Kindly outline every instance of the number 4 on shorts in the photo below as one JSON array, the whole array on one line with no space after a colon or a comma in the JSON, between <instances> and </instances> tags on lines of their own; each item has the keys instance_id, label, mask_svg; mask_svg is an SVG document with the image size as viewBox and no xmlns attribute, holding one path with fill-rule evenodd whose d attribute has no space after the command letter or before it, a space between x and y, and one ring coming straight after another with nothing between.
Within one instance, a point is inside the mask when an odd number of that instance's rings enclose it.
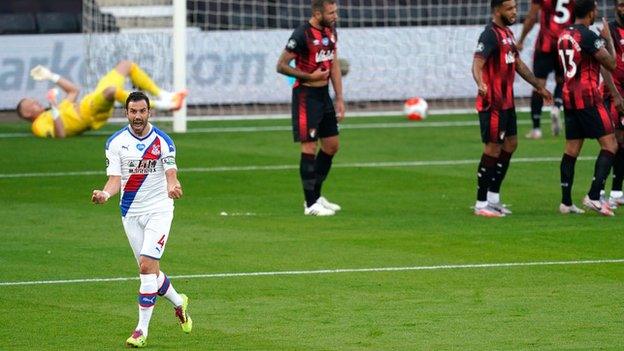
<instances>
[{"instance_id":1,"label":"number 4 on shorts","mask_svg":"<svg viewBox=\"0 0 624 351\"><path fill-rule=\"evenodd\" d=\"M165 244L165 239L166 235L162 235L162 237L158 240L157 244L158 244L163 248Z\"/></svg>"}]
</instances>

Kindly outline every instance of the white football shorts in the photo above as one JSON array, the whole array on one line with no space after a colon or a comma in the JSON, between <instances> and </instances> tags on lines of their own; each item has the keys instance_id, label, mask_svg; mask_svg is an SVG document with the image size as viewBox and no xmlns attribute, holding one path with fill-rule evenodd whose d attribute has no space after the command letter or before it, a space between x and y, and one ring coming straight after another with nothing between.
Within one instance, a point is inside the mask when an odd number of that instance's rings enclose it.
<instances>
[{"instance_id":1,"label":"white football shorts","mask_svg":"<svg viewBox=\"0 0 624 351\"><path fill-rule=\"evenodd\" d=\"M173 210L166 212L160 212L147 214L143 215L122 217L122 222L128 239L136 259L139 260L139 256L144 256L160 260L164 252L168 238L173 218Z\"/></svg>"}]
</instances>

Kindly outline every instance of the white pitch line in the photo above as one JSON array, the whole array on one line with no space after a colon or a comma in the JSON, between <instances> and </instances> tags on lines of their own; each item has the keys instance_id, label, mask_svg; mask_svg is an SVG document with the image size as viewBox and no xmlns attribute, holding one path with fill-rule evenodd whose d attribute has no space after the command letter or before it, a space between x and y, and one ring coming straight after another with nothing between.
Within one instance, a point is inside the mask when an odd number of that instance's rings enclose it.
<instances>
[{"instance_id":1,"label":"white pitch line","mask_svg":"<svg viewBox=\"0 0 624 351\"><path fill-rule=\"evenodd\" d=\"M340 126L340 130L357 129L379 129L402 128L430 128L451 127L478 126L478 121L449 121L447 122L395 122L373 123L341 124ZM187 130L187 133L221 133L244 132L252 133L255 132L282 131L292 131L292 126L252 126L250 127L222 127L200 128L191 128ZM528 124L530 121L519 121L519 124Z\"/></svg>"},{"instance_id":2,"label":"white pitch line","mask_svg":"<svg viewBox=\"0 0 624 351\"><path fill-rule=\"evenodd\" d=\"M472 159L464 160L438 160L416 161L376 162L340 163L335 164L331 167L338 168L382 168L405 167L440 166L445 166L471 164L477 164L480 160ZM292 164L290 165L259 165L237 166L204 167L182 168L178 172L197 173L229 172L248 171L268 171L291 170L300 168L298 164ZM0 179L22 178L33 177L50 177L75 176L104 175L104 170L100 171L82 171L60 172L30 173L0 173ZM516 158L512 159L513 163L559 162L561 157L536 157L534 158ZM584 156L576 158L580 161L595 160L595 157Z\"/></svg>"},{"instance_id":3,"label":"white pitch line","mask_svg":"<svg viewBox=\"0 0 624 351\"><path fill-rule=\"evenodd\" d=\"M306 270L252 272L228 273L199 274L183 275L171 275L170 278L179 279L223 278L259 276L282 276L301 275L324 274L351 273L380 272L390 272L413 271L470 269L517 267L546 266L580 265L603 264L611 264L624 263L624 259L603 259L601 260L584 260L562 261L517 262L499 263L463 264L424 266L392 267L366 268L338 269ZM36 285L88 283L92 283L139 280L137 277L118 277L116 278L98 278L59 280L24 281L10 282L0 282L0 286L13 286Z\"/></svg>"},{"instance_id":4,"label":"white pitch line","mask_svg":"<svg viewBox=\"0 0 624 351\"><path fill-rule=\"evenodd\" d=\"M340 125L340 130L376 129L405 128L432 128L477 126L479 121L447 121L445 122L393 122L371 123L366 123L344 124ZM283 125L285 126L260 126L238 127L220 127L198 128L191 128L187 129L187 134L222 133L252 133L261 132L284 131L291 131L291 126ZM33 134L25 133L0 133L0 139L9 138L14 138L31 137ZM111 135L113 131L95 131L87 133L88 135L107 136ZM530 124L529 120L521 120L517 122L519 125Z\"/></svg>"}]
</instances>

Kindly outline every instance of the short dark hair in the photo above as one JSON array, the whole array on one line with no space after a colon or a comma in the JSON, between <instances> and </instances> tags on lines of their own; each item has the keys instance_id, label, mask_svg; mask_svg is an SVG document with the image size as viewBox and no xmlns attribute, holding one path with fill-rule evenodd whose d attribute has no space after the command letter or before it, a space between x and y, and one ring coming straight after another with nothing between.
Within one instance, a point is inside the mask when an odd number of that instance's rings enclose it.
<instances>
[{"instance_id":1,"label":"short dark hair","mask_svg":"<svg viewBox=\"0 0 624 351\"><path fill-rule=\"evenodd\" d=\"M22 98L18 103L16 107L16 111L19 117L23 119L26 119L21 110L22 105L26 98Z\"/></svg>"},{"instance_id":2,"label":"short dark hair","mask_svg":"<svg viewBox=\"0 0 624 351\"><path fill-rule=\"evenodd\" d=\"M318 11L322 12L325 4L335 4L336 2L336 0L312 0L311 9L312 7L312 12L317 11Z\"/></svg>"},{"instance_id":3,"label":"short dark hair","mask_svg":"<svg viewBox=\"0 0 624 351\"><path fill-rule=\"evenodd\" d=\"M130 93L126 100L125 105L126 111L128 108L128 106L130 102L135 102L143 100L145 100L149 110L150 108L150 101L147 95L140 91L135 91Z\"/></svg>"},{"instance_id":4,"label":"short dark hair","mask_svg":"<svg viewBox=\"0 0 624 351\"><path fill-rule=\"evenodd\" d=\"M596 4L595 0L577 0L575 1L574 10L574 14L576 18L584 18L588 16L588 14L592 12L596 8Z\"/></svg>"},{"instance_id":5,"label":"short dark hair","mask_svg":"<svg viewBox=\"0 0 624 351\"><path fill-rule=\"evenodd\" d=\"M503 4L503 3L508 0L491 0L491 8L492 10L498 7Z\"/></svg>"}]
</instances>

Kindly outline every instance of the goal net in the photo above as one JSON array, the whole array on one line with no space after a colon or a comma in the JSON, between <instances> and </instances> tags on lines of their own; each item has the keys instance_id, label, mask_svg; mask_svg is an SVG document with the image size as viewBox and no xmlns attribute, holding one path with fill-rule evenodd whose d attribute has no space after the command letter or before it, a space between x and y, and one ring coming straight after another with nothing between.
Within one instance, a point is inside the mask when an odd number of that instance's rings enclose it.
<instances>
[{"instance_id":1,"label":"goal net","mask_svg":"<svg viewBox=\"0 0 624 351\"><path fill-rule=\"evenodd\" d=\"M338 55L348 61L349 71L343 81L345 98L349 113L375 114L400 111L404 100L414 96L426 98L433 109L472 109L476 92L471 73L471 63L478 36L490 18L489 0L353 0L339 1L338 42ZM186 68L186 84L190 93L188 99L188 116L276 116L289 114L292 80L275 72L276 62L294 28L310 18L310 0L189 0L181 2L186 6L186 52L184 61ZM119 59L137 60L165 89L174 89L173 10L173 0L84 0L83 28L86 34L86 74L91 85ZM534 37L538 29L534 28L525 45L522 57L531 67ZM516 79L516 97L530 96L530 85ZM528 12L530 1L520 0L518 4L518 24ZM518 37L521 30L521 23L512 27ZM612 4L601 3L602 8L612 12Z\"/></svg>"}]
</instances>

